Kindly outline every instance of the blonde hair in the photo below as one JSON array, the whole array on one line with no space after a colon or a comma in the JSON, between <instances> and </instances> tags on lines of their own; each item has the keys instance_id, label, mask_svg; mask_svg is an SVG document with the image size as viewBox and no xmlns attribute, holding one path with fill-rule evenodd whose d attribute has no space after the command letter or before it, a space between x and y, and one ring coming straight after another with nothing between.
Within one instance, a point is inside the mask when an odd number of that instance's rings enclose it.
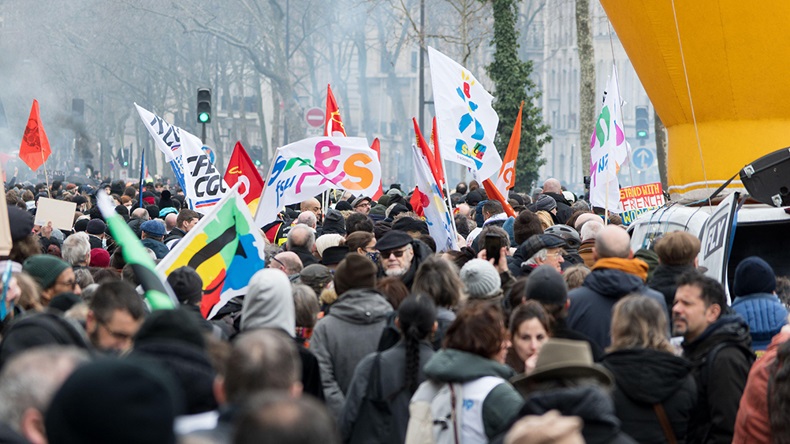
<instances>
[{"instance_id":1,"label":"blonde hair","mask_svg":"<svg viewBox=\"0 0 790 444\"><path fill-rule=\"evenodd\" d=\"M563 273L563 277L566 283L569 291L582 286L585 279L590 273L591 271L588 267L583 264L578 264L567 268Z\"/></svg>"},{"instance_id":2,"label":"blonde hair","mask_svg":"<svg viewBox=\"0 0 790 444\"><path fill-rule=\"evenodd\" d=\"M545 231L548 228L554 225L554 221L549 212L541 210L535 213L540 221L542 229Z\"/></svg>"},{"instance_id":3,"label":"blonde hair","mask_svg":"<svg viewBox=\"0 0 790 444\"><path fill-rule=\"evenodd\" d=\"M667 336L668 328L667 313L654 299L638 294L633 294L619 300L614 306L613 311L611 330L612 343L607 352L625 349L642 348L663 351L670 353L674 351Z\"/></svg>"}]
</instances>

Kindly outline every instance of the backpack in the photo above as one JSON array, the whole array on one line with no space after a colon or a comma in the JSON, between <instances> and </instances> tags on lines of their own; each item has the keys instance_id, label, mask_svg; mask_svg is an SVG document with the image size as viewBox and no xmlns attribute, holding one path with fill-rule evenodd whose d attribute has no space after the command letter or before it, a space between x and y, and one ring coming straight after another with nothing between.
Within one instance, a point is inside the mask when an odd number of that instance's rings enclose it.
<instances>
[{"instance_id":1,"label":"backpack","mask_svg":"<svg viewBox=\"0 0 790 444\"><path fill-rule=\"evenodd\" d=\"M505 382L501 377L488 376L464 383L447 383L428 380L421 384L411 400L409 408L410 415L405 444L460 444L464 442L478 441L487 442L482 417L482 402L495 387Z\"/></svg>"}]
</instances>

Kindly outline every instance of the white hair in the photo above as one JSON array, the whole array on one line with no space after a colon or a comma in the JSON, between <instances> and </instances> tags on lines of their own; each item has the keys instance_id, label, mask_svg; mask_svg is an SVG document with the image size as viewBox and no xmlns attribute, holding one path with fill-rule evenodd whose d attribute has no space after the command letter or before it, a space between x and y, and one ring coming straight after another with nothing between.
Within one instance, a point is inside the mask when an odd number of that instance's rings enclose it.
<instances>
[{"instance_id":1,"label":"white hair","mask_svg":"<svg viewBox=\"0 0 790 444\"><path fill-rule=\"evenodd\" d=\"M540 265L537 261L544 262L548 257L548 249L545 248L538 251L525 262L527 264L536 266Z\"/></svg>"},{"instance_id":2,"label":"white hair","mask_svg":"<svg viewBox=\"0 0 790 444\"><path fill-rule=\"evenodd\" d=\"M583 242L584 241L590 239L596 239L598 232L604 228L603 224L597 221L591 220L592 221L585 222L582 226L580 235Z\"/></svg>"},{"instance_id":3,"label":"white hair","mask_svg":"<svg viewBox=\"0 0 790 444\"><path fill-rule=\"evenodd\" d=\"M88 234L84 232L78 232L69 236L63 241L62 256L63 260L73 266L87 261L86 257L89 254L91 249Z\"/></svg>"},{"instance_id":4,"label":"white hair","mask_svg":"<svg viewBox=\"0 0 790 444\"><path fill-rule=\"evenodd\" d=\"M317 223L317 219L315 214L311 211L302 211L297 218L297 224L303 224L315 230Z\"/></svg>"}]
</instances>

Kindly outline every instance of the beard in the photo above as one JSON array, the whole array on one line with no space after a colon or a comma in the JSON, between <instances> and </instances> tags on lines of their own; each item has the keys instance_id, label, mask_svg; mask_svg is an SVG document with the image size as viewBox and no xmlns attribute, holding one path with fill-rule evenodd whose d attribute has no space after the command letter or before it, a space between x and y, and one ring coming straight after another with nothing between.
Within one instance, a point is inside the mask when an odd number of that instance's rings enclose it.
<instances>
[{"instance_id":1,"label":"beard","mask_svg":"<svg viewBox=\"0 0 790 444\"><path fill-rule=\"evenodd\" d=\"M385 271L385 275L389 277L398 277L403 275L406 271L406 269L402 268L397 268L393 269L386 269Z\"/></svg>"}]
</instances>

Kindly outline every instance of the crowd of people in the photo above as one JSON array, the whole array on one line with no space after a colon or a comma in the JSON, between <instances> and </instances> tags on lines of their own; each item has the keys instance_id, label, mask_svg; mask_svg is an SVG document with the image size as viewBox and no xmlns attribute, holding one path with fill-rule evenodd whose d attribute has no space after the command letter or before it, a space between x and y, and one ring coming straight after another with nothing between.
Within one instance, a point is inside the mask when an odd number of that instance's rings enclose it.
<instances>
[{"instance_id":1,"label":"crowd of people","mask_svg":"<svg viewBox=\"0 0 790 444\"><path fill-rule=\"evenodd\" d=\"M277 220L260 228L266 239L266 268L255 272L245 294L228 301L211 320L201 316L204 283L197 270L182 266L165 277L180 305L175 310L152 310L143 297L133 267L127 263L96 205L96 193L103 188L155 262L167 257L203 216L187 207L182 191L154 182L142 189L118 181L97 186L56 182L50 184L10 183L6 195L13 245L0 263L3 285L0 314L0 443L487 443L790 443L790 427L785 419L790 407L790 331L785 293L790 285L757 255L742 260L735 270L729 305L725 286L698 270L699 238L683 231L663 234L649 249L632 250L629 236L615 213L603 217L551 178L531 195L511 193L507 201L517 215L508 217L502 202L489 198L476 182L458 184L451 197L459 250L438 252L427 223L410 205L410 195L395 184L378 199L339 193L325 209L319 196L284 208ZM37 202L43 196L77 203L72 230L34 224Z\"/></svg>"}]
</instances>

